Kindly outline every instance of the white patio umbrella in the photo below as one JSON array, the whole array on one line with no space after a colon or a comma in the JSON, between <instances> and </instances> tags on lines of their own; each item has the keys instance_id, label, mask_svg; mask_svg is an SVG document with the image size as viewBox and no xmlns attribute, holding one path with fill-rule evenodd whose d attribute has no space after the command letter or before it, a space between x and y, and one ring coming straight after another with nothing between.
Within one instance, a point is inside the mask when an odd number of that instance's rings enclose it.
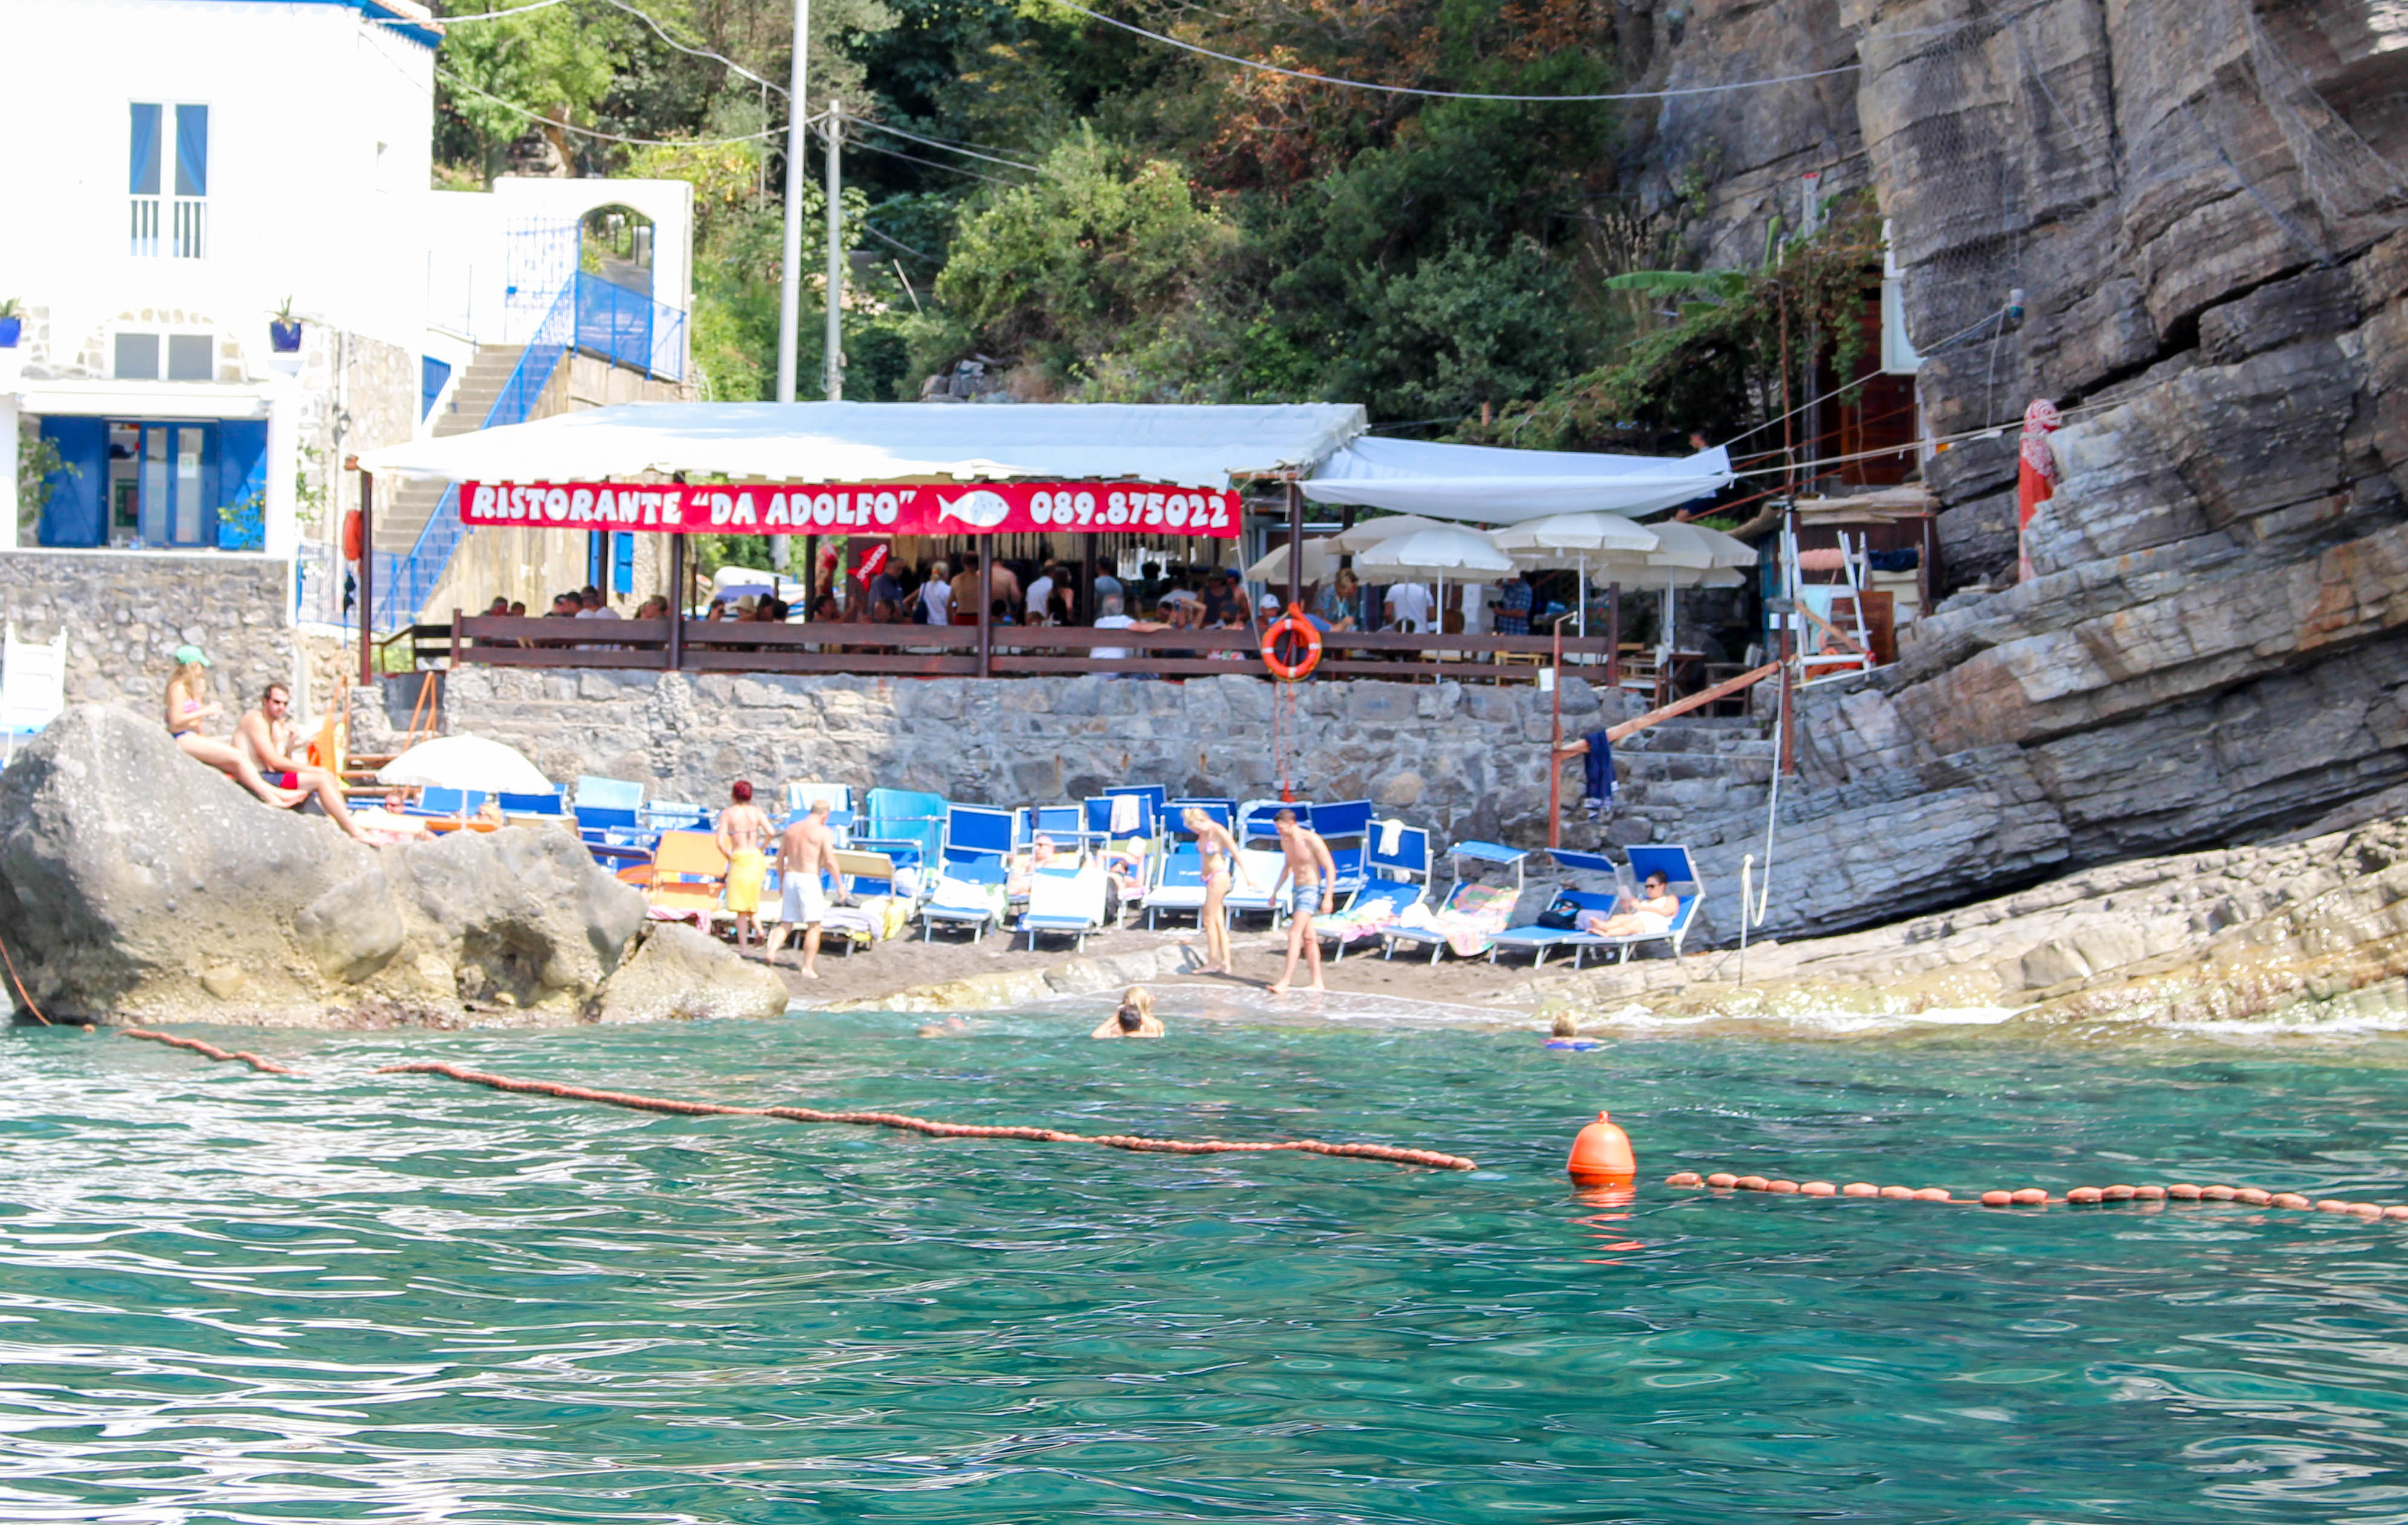
<instances>
[{"instance_id":1,"label":"white patio umbrella","mask_svg":"<svg viewBox=\"0 0 2408 1525\"><path fill-rule=\"evenodd\" d=\"M1658 537L1658 547L1648 554L1651 565L1718 569L1751 568L1758 564L1756 549L1723 532L1683 521L1664 520L1646 526Z\"/></svg>"},{"instance_id":2,"label":"white patio umbrella","mask_svg":"<svg viewBox=\"0 0 2408 1525\"><path fill-rule=\"evenodd\" d=\"M1305 540L1302 554L1302 582L1312 583L1329 577L1338 569L1339 552L1329 539ZM1246 568L1243 579L1248 582L1279 584L1286 583L1289 574L1289 554L1287 546L1282 544Z\"/></svg>"},{"instance_id":3,"label":"white patio umbrella","mask_svg":"<svg viewBox=\"0 0 2408 1525\"><path fill-rule=\"evenodd\" d=\"M1558 569L1574 566L1579 575L1576 620L1577 633L1585 636L1585 590L1589 561L1592 557L1617 554L1643 555L1656 550L1660 542L1655 531L1618 515L1600 512L1560 513L1509 525L1491 533L1492 542L1512 554L1517 564L1526 569Z\"/></svg>"},{"instance_id":4,"label":"white patio umbrella","mask_svg":"<svg viewBox=\"0 0 2408 1525\"><path fill-rule=\"evenodd\" d=\"M1488 535L1457 525L1436 525L1377 541L1354 558L1355 569L1367 582L1401 581L1428 575L1437 578L1439 625L1443 629L1443 585L1448 574L1503 573L1515 569L1512 556L1495 545Z\"/></svg>"},{"instance_id":5,"label":"white patio umbrella","mask_svg":"<svg viewBox=\"0 0 2408 1525\"><path fill-rule=\"evenodd\" d=\"M555 787L521 752L503 743L472 734L436 738L412 747L379 770L378 781L388 785L451 788L489 793L549 793Z\"/></svg>"},{"instance_id":6,"label":"white patio umbrella","mask_svg":"<svg viewBox=\"0 0 2408 1525\"><path fill-rule=\"evenodd\" d=\"M1463 525L1414 515L1405 514L1366 519L1326 541L1339 552L1357 554L1384 540L1426 529L1464 529Z\"/></svg>"}]
</instances>

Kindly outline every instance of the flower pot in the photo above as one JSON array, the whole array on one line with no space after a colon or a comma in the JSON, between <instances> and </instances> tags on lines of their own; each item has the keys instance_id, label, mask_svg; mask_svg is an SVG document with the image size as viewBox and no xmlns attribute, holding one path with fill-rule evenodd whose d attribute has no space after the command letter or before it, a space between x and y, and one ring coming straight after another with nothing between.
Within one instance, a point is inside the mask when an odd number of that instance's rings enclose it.
<instances>
[{"instance_id":1,"label":"flower pot","mask_svg":"<svg viewBox=\"0 0 2408 1525\"><path fill-rule=\"evenodd\" d=\"M12 316L0 319L0 349L12 349L18 346L22 332L22 321L21 317Z\"/></svg>"},{"instance_id":2,"label":"flower pot","mask_svg":"<svg viewBox=\"0 0 2408 1525\"><path fill-rule=\"evenodd\" d=\"M299 320L271 320L269 326L272 350L278 353L296 353L300 349L303 325Z\"/></svg>"}]
</instances>

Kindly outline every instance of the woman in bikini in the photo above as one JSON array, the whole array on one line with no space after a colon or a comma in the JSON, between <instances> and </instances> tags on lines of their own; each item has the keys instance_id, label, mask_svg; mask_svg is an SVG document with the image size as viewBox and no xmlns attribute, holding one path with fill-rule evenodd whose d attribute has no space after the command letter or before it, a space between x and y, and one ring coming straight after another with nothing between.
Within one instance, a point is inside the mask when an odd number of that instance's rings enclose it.
<instances>
[{"instance_id":1,"label":"woman in bikini","mask_svg":"<svg viewBox=\"0 0 2408 1525\"><path fill-rule=\"evenodd\" d=\"M223 706L209 700L208 659L199 648L186 644L174 653L178 668L165 687L163 720L182 752L227 774L266 803L280 809L293 809L307 798L307 790L279 788L269 784L247 755L233 744L208 737L199 730L203 721L223 714Z\"/></svg>"},{"instance_id":2,"label":"woman in bikini","mask_svg":"<svg viewBox=\"0 0 2408 1525\"><path fill-rule=\"evenodd\" d=\"M1200 973L1231 973L1231 950L1223 902L1232 884L1232 873L1244 878L1250 888L1255 887L1230 832L1199 809L1190 807L1182 813L1182 823L1196 838L1206 897L1200 913L1200 927L1204 936L1206 958Z\"/></svg>"}]
</instances>

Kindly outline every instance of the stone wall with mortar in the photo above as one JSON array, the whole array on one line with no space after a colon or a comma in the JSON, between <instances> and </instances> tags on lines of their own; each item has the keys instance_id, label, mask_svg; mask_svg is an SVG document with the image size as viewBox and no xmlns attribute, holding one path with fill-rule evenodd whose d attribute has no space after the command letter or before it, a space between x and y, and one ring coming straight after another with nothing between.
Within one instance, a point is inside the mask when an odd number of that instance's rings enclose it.
<instances>
[{"instance_id":1,"label":"stone wall with mortar","mask_svg":"<svg viewBox=\"0 0 2408 1525\"><path fill-rule=\"evenodd\" d=\"M1239 676L1170 683L1093 677L987 681L517 670L470 668L452 674L443 701L447 729L489 736L523 749L553 779L590 773L644 782L652 797L716 805L739 776L767 787L805 779L933 791L956 799L1013 805L1065 803L1127 782L1160 783L1174 794L1260 798L1275 795L1273 685ZM1298 739L1297 793L1314 798L1367 798L1448 840L1471 836L1543 841L1551 698L1529 685L1354 682L1301 684L1277 718L1281 736ZM1592 729L1608 705L1619 716L1638 702L1568 678L1562 698L1567 736ZM382 706L364 701L354 717L361 748L393 722Z\"/></svg>"},{"instance_id":2,"label":"stone wall with mortar","mask_svg":"<svg viewBox=\"0 0 2408 1525\"><path fill-rule=\"evenodd\" d=\"M213 657L216 693L232 710L271 680L295 682L298 667L294 628L287 616L292 563L248 554L25 549L0 553L0 615L21 640L45 642L67 633L66 699L72 702L99 702L157 716L177 646L196 643Z\"/></svg>"}]
</instances>

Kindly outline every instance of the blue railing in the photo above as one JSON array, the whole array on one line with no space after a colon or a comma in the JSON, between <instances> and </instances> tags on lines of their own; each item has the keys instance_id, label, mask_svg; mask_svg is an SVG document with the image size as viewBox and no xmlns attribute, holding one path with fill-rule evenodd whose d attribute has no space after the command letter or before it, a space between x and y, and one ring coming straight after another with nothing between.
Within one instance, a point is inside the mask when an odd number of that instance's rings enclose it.
<instances>
[{"instance_id":1,"label":"blue railing","mask_svg":"<svg viewBox=\"0 0 2408 1525\"><path fill-rule=\"evenodd\" d=\"M685 313L640 293L580 270L573 282L576 295L576 348L673 381L682 378Z\"/></svg>"},{"instance_id":2,"label":"blue railing","mask_svg":"<svg viewBox=\"0 0 2408 1525\"><path fill-rule=\"evenodd\" d=\"M667 380L681 380L686 314L639 293L580 271L561 290L538 324L480 427L491 428L525 422L570 349L583 351ZM457 487L449 485L408 554L375 553L374 628L390 631L415 620L434 592L466 532L459 516Z\"/></svg>"},{"instance_id":3,"label":"blue railing","mask_svg":"<svg viewBox=\"0 0 2408 1525\"><path fill-rule=\"evenodd\" d=\"M457 485L448 485L408 554L374 553L374 628L389 631L413 622L433 594L466 531L459 516ZM491 428L525 422L575 338L575 284L564 288L541 320L480 427Z\"/></svg>"}]
</instances>

